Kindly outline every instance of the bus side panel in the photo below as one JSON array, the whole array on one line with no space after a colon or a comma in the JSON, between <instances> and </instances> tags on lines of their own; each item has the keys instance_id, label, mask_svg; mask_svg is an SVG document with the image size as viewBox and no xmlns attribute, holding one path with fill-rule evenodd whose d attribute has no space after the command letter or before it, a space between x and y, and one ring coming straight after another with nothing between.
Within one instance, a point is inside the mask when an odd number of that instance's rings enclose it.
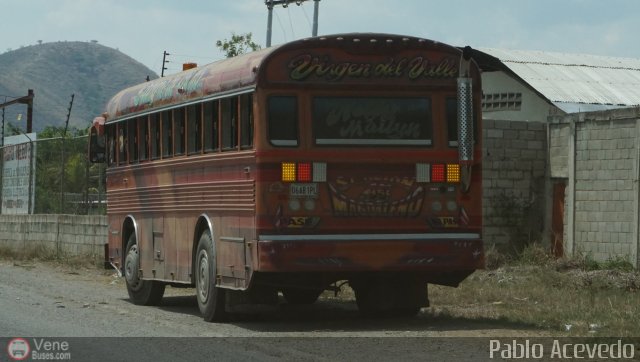
<instances>
[{"instance_id":1,"label":"bus side panel","mask_svg":"<svg viewBox=\"0 0 640 362\"><path fill-rule=\"evenodd\" d=\"M126 245L123 245L122 226L122 217L119 215L108 214L108 223L107 238L109 246L109 261L120 270L124 264L124 254Z\"/></svg>"},{"instance_id":2,"label":"bus side panel","mask_svg":"<svg viewBox=\"0 0 640 362\"><path fill-rule=\"evenodd\" d=\"M219 284L222 286L237 289L246 289L249 285L251 274L251 257L248 246L255 238L255 217L253 213L246 215L227 215L214 218L215 239L217 251L218 273L221 279Z\"/></svg>"}]
</instances>

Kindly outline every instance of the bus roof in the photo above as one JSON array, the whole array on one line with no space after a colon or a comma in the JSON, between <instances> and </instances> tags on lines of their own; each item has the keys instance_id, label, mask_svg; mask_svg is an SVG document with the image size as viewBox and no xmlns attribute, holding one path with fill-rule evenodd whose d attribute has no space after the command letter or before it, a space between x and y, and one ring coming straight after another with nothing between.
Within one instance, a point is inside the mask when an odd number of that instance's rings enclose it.
<instances>
[{"instance_id":1,"label":"bus roof","mask_svg":"<svg viewBox=\"0 0 640 362\"><path fill-rule=\"evenodd\" d=\"M137 85L123 90L113 96L107 104L105 117L108 122L131 117L150 111L198 101L205 98L228 95L253 89L259 81L260 71L270 56L287 50L313 46L360 47L364 46L379 49L380 46L387 47L389 52L410 46L419 47L427 47L433 50L456 54L462 54L458 48L430 40L399 35L368 33L352 33L317 37L304 39L221 60L199 67Z\"/></svg>"},{"instance_id":2,"label":"bus roof","mask_svg":"<svg viewBox=\"0 0 640 362\"><path fill-rule=\"evenodd\" d=\"M211 95L235 91L253 87L256 81L257 69L266 56L278 47L269 48L214 62L207 65L139 84L123 90L112 97L106 105L106 119L112 120L124 117L151 109L166 107L204 98Z\"/></svg>"}]
</instances>

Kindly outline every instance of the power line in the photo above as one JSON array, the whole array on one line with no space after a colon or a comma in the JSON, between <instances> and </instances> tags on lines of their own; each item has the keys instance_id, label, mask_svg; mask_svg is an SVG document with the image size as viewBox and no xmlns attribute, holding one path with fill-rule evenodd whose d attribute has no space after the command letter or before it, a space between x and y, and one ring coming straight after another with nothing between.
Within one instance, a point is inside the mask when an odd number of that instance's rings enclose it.
<instances>
[{"instance_id":1,"label":"power line","mask_svg":"<svg viewBox=\"0 0 640 362\"><path fill-rule=\"evenodd\" d=\"M313 29L313 26L309 18L304 6L300 6L300 8L301 8L306 19L309 26Z\"/></svg>"},{"instance_id":2,"label":"power line","mask_svg":"<svg viewBox=\"0 0 640 362\"><path fill-rule=\"evenodd\" d=\"M287 7L287 11L289 20L290 27L292 32L292 36L295 40L295 33L292 22L290 9L291 8Z\"/></svg>"},{"instance_id":3,"label":"power line","mask_svg":"<svg viewBox=\"0 0 640 362\"><path fill-rule=\"evenodd\" d=\"M276 14L276 18L278 22L282 31L285 42L287 42L286 30L285 30L283 25L277 13Z\"/></svg>"}]
</instances>

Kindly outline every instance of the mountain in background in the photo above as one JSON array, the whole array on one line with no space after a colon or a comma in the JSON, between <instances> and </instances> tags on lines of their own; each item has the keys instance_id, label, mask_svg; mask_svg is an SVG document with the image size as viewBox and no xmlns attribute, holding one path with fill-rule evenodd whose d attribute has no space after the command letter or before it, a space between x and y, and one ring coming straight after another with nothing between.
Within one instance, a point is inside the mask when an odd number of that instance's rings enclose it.
<instances>
[{"instance_id":1,"label":"mountain in background","mask_svg":"<svg viewBox=\"0 0 640 362\"><path fill-rule=\"evenodd\" d=\"M5 103L5 96L14 97L26 96L29 88L34 90L33 131L37 132L48 126L64 126L72 94L75 94L69 122L69 126L81 129L89 127L91 120L103 112L107 101L116 93L122 89L145 81L148 75L151 79L158 78L156 74L150 69L118 50L101 45L94 41L89 42L57 42L34 45L0 54L0 103ZM5 108L5 123L9 122L26 131L26 105L18 104Z\"/></svg>"}]
</instances>

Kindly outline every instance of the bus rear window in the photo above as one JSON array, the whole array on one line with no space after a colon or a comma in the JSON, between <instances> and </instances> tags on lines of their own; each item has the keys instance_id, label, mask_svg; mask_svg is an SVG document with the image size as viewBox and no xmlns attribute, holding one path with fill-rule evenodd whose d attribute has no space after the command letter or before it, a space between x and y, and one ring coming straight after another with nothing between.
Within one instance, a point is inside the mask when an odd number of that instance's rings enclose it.
<instances>
[{"instance_id":1,"label":"bus rear window","mask_svg":"<svg viewBox=\"0 0 640 362\"><path fill-rule=\"evenodd\" d=\"M432 118L431 101L427 98L379 98L333 97L316 97L313 101L313 126L316 145L380 146L430 146L432 142Z\"/></svg>"},{"instance_id":2,"label":"bus rear window","mask_svg":"<svg viewBox=\"0 0 640 362\"><path fill-rule=\"evenodd\" d=\"M296 97L290 96L271 96L268 101L268 134L270 142L275 146L298 146L298 118L297 101Z\"/></svg>"}]
</instances>

